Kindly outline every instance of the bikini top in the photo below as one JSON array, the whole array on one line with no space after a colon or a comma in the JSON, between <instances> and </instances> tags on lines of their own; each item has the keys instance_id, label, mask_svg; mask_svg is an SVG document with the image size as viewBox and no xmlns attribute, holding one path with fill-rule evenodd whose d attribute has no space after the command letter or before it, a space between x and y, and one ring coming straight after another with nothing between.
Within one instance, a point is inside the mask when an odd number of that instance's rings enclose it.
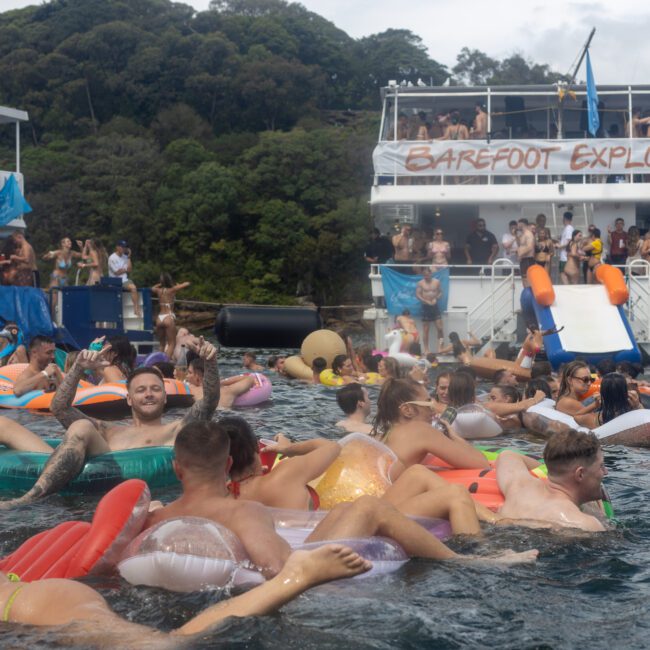
<instances>
[{"instance_id":1,"label":"bikini top","mask_svg":"<svg viewBox=\"0 0 650 650\"><path fill-rule=\"evenodd\" d=\"M71 266L71 259L67 261L61 258L59 258L57 262L57 267L62 270L66 270L70 268Z\"/></svg>"}]
</instances>

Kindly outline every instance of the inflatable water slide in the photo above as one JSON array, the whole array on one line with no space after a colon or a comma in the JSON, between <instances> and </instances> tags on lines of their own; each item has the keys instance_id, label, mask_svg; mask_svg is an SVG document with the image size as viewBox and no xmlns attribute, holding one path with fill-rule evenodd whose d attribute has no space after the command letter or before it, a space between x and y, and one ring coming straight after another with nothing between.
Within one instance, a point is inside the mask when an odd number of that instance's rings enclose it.
<instances>
[{"instance_id":1,"label":"inflatable water slide","mask_svg":"<svg viewBox=\"0 0 650 650\"><path fill-rule=\"evenodd\" d=\"M617 361L641 362L641 354L624 311L624 306L630 295L623 275L619 269L603 263L596 270L595 274L598 284L584 285L553 285L545 269L537 265L530 268L527 274L531 291L521 295L524 314L532 308L541 329L558 329L558 332L544 337L544 345L549 360L556 370L561 364L579 358L593 365L607 356Z\"/></svg>"}]
</instances>

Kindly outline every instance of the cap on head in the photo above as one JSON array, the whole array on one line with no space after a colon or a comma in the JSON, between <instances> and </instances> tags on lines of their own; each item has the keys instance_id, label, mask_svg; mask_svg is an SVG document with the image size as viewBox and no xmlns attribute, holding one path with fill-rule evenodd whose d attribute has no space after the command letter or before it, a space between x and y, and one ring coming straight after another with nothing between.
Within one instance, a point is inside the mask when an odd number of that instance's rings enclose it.
<instances>
[{"instance_id":1,"label":"cap on head","mask_svg":"<svg viewBox=\"0 0 650 650\"><path fill-rule=\"evenodd\" d=\"M119 240L116 245L123 248L127 248L128 246L128 244L126 240Z\"/></svg>"}]
</instances>

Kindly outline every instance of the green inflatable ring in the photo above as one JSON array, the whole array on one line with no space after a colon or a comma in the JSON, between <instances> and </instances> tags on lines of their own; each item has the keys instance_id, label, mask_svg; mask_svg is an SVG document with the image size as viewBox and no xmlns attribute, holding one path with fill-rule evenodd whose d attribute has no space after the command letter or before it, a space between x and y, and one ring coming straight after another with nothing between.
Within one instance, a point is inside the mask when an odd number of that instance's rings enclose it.
<instances>
[{"instance_id":1,"label":"green inflatable ring","mask_svg":"<svg viewBox=\"0 0 650 650\"><path fill-rule=\"evenodd\" d=\"M144 480L150 488L164 487L178 483L174 472L172 462L174 455L172 447L146 447L108 453L88 459L79 475L62 490L60 494L71 494L104 493L126 479L137 478ZM0 446L0 492L26 492L33 486L50 456L44 453L15 451ZM52 447L57 447L61 439L45 439Z\"/></svg>"}]
</instances>

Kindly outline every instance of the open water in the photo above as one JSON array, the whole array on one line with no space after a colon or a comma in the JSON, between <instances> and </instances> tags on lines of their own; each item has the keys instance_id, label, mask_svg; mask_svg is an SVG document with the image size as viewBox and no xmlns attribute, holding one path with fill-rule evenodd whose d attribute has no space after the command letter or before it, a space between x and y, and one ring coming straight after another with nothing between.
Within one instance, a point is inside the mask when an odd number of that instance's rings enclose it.
<instances>
[{"instance_id":1,"label":"open water","mask_svg":"<svg viewBox=\"0 0 650 650\"><path fill-rule=\"evenodd\" d=\"M541 549L538 563L509 569L414 560L392 575L326 585L306 593L274 616L232 620L191 645L197 648L333 648L517 648L650 648L650 499L650 451L613 447L606 449L607 483L619 523L617 531L593 536L574 537L521 529L488 529L484 542L453 540L452 545L459 550L484 552L510 547L520 550L535 547ZM335 389L309 385L273 376L273 401L267 405L238 411L250 420L260 436L270 437L281 431L301 440L318 435L332 438L338 436L333 424L341 417L334 399ZM222 591L182 595L128 585L118 577L88 580L103 594L114 609L131 620L168 630L176 627L208 605L224 597ZM53 496L43 502L8 513L0 512L0 555L7 554L31 535L68 519L89 519L99 498ZM53 635L38 629L0 623L0 648L48 648L56 645ZM44 436L62 433L54 418L23 412L9 414ZM221 365L224 377L239 372L240 350L224 351ZM544 443L531 439L496 439L495 444L514 445L539 454ZM154 497L169 501L179 493L176 487L154 492ZM76 648L86 647L81 637Z\"/></svg>"}]
</instances>

